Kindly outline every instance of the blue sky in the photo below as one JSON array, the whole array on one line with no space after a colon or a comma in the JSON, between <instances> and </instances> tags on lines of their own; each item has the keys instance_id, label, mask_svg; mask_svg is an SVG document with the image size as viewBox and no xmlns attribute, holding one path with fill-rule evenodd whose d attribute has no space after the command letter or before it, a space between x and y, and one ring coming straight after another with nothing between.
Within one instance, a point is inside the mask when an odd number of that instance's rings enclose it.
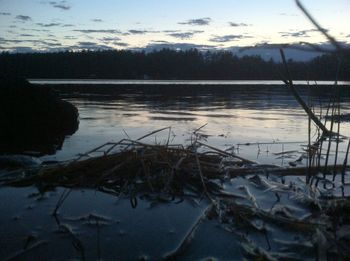
<instances>
[{"instance_id":1,"label":"blue sky","mask_svg":"<svg viewBox=\"0 0 350 261\"><path fill-rule=\"evenodd\" d=\"M119 49L125 49L144 48L158 46L195 46L212 49L223 49L235 46L247 46L265 43L296 43L302 41L313 43L322 43L327 40L318 32L314 28L297 7L293 0L154 0L68 0L64 1L38 0L0 0L0 50L16 51L47 50L61 50L68 49L72 50L108 48ZM340 41L350 42L350 29L346 26L349 22L350 0L303 0L302 2L321 25Z\"/></svg>"}]
</instances>

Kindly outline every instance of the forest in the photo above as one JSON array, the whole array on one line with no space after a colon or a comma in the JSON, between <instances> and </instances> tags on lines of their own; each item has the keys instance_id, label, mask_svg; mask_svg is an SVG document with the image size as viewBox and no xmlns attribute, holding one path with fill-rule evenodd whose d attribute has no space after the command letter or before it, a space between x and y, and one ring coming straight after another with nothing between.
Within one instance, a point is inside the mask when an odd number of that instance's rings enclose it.
<instances>
[{"instance_id":1,"label":"forest","mask_svg":"<svg viewBox=\"0 0 350 261\"><path fill-rule=\"evenodd\" d=\"M282 64L273 60L265 61L259 56L247 56L239 57L228 51L210 51L204 52L194 49L183 51L166 49L151 52L122 50L81 51L77 52L70 51L51 53L13 53L1 52L0 57L0 73L6 76L13 75L29 78L53 78L58 79L69 78L76 79L83 78L106 79L118 79L193 80L272 80L281 78ZM307 62L288 60L288 65L294 80L334 80L339 67L339 80L350 80L350 62L347 58L340 63L335 54L327 54L317 57Z\"/></svg>"}]
</instances>

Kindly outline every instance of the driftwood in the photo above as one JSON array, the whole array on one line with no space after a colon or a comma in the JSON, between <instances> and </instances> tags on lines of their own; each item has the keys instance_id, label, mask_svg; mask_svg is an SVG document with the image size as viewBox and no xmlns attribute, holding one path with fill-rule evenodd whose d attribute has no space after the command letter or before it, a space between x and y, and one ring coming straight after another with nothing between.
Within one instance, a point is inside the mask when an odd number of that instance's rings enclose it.
<instances>
[{"instance_id":1,"label":"driftwood","mask_svg":"<svg viewBox=\"0 0 350 261\"><path fill-rule=\"evenodd\" d=\"M213 184L210 180L230 178L254 174L271 174L283 176L304 176L308 174L315 175L322 170L323 174L327 174L322 166L282 167L271 165L261 165L229 152L221 150L207 144L197 141L186 148L182 146L154 145L124 139L117 143L107 143L107 148L100 146L89 152L93 152L105 148L103 155L98 157L89 157L85 153L86 160L76 160L66 163L43 167L37 170L37 174L33 174L34 170L28 171L31 175L10 175L14 178L6 176L5 184L15 186L26 186L40 183L52 187L59 186L70 187L86 187L102 189L117 195L121 193L126 193L136 186L141 190L148 190L153 192L168 191L175 194L180 193L187 187L191 187L200 193L205 193L209 199ZM346 165L342 164L330 167L329 174L344 173ZM114 147L121 146L118 152L111 152L110 146ZM204 151L200 152L196 150L201 147Z\"/></svg>"}]
</instances>

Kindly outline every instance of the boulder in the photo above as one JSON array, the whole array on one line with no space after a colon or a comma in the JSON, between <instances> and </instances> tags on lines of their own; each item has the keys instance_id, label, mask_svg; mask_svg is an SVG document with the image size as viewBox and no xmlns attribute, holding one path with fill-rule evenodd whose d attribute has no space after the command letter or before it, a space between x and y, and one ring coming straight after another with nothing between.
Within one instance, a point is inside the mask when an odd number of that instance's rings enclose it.
<instances>
[{"instance_id":1,"label":"boulder","mask_svg":"<svg viewBox=\"0 0 350 261\"><path fill-rule=\"evenodd\" d=\"M9 153L22 153L26 151L36 151L45 154L52 154L62 146L64 139L66 135L72 135L78 128L79 123L78 118L79 115L76 107L70 103L59 98L57 94L52 89L45 86L39 86L33 85L24 79L18 78L2 78L0 81L0 154Z\"/></svg>"}]
</instances>

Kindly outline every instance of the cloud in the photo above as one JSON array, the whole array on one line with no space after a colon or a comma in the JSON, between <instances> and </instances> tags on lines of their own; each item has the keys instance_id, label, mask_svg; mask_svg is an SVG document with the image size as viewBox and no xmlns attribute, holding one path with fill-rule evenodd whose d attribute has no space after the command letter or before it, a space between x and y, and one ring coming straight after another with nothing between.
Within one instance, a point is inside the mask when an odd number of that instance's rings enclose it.
<instances>
[{"instance_id":1,"label":"cloud","mask_svg":"<svg viewBox=\"0 0 350 261\"><path fill-rule=\"evenodd\" d=\"M37 23L35 24L43 27L50 27L59 26L62 24L58 23L51 23L47 24L41 23Z\"/></svg>"},{"instance_id":2,"label":"cloud","mask_svg":"<svg viewBox=\"0 0 350 261\"><path fill-rule=\"evenodd\" d=\"M11 52L12 53L38 53L53 52L64 51L68 50L67 48L57 47L51 46L53 47L48 46L44 48L39 49L35 49L31 47L17 46L19 47L15 47L3 48Z\"/></svg>"},{"instance_id":3,"label":"cloud","mask_svg":"<svg viewBox=\"0 0 350 261\"><path fill-rule=\"evenodd\" d=\"M282 13L279 13L279 15L284 16L294 16L294 17L298 15L294 14Z\"/></svg>"},{"instance_id":4,"label":"cloud","mask_svg":"<svg viewBox=\"0 0 350 261\"><path fill-rule=\"evenodd\" d=\"M56 8L59 8L63 10L69 10L70 8L70 6L63 5L59 4L55 5L52 5Z\"/></svg>"},{"instance_id":5,"label":"cloud","mask_svg":"<svg viewBox=\"0 0 350 261\"><path fill-rule=\"evenodd\" d=\"M145 30L129 30L128 32L131 34L144 34L148 32Z\"/></svg>"},{"instance_id":6,"label":"cloud","mask_svg":"<svg viewBox=\"0 0 350 261\"><path fill-rule=\"evenodd\" d=\"M181 39L189 39L193 37L194 33L190 32L186 32L182 33L172 33L168 35L170 36Z\"/></svg>"},{"instance_id":7,"label":"cloud","mask_svg":"<svg viewBox=\"0 0 350 261\"><path fill-rule=\"evenodd\" d=\"M165 33L177 33L182 31L180 30L165 30L161 32Z\"/></svg>"},{"instance_id":8,"label":"cloud","mask_svg":"<svg viewBox=\"0 0 350 261\"><path fill-rule=\"evenodd\" d=\"M3 16L9 16L12 14L8 12L0 12L0 15Z\"/></svg>"},{"instance_id":9,"label":"cloud","mask_svg":"<svg viewBox=\"0 0 350 261\"><path fill-rule=\"evenodd\" d=\"M48 43L47 41L46 45L50 47L59 47L63 45L60 43Z\"/></svg>"},{"instance_id":10,"label":"cloud","mask_svg":"<svg viewBox=\"0 0 350 261\"><path fill-rule=\"evenodd\" d=\"M138 30L130 29L132 30L128 30L128 33L132 34L136 35L134 34L138 34L141 35L139 34L154 33L159 33L159 31L147 30Z\"/></svg>"},{"instance_id":11,"label":"cloud","mask_svg":"<svg viewBox=\"0 0 350 261\"><path fill-rule=\"evenodd\" d=\"M113 42L113 45L122 47L126 47L130 45L128 43L120 42Z\"/></svg>"},{"instance_id":12,"label":"cloud","mask_svg":"<svg viewBox=\"0 0 350 261\"><path fill-rule=\"evenodd\" d=\"M64 36L64 39L73 40L79 39L75 36Z\"/></svg>"},{"instance_id":13,"label":"cloud","mask_svg":"<svg viewBox=\"0 0 350 261\"><path fill-rule=\"evenodd\" d=\"M25 31L29 31L42 32L50 32L50 30L46 29L32 29L22 28L21 30Z\"/></svg>"},{"instance_id":14,"label":"cloud","mask_svg":"<svg viewBox=\"0 0 350 261\"><path fill-rule=\"evenodd\" d=\"M81 41L77 43L81 46L94 46L97 44L94 42L88 42L82 41L84 42Z\"/></svg>"},{"instance_id":15,"label":"cloud","mask_svg":"<svg viewBox=\"0 0 350 261\"><path fill-rule=\"evenodd\" d=\"M12 47L8 49L11 50L9 51L16 53L32 53L37 51L30 47Z\"/></svg>"},{"instance_id":16,"label":"cloud","mask_svg":"<svg viewBox=\"0 0 350 261\"><path fill-rule=\"evenodd\" d=\"M307 30L296 31L284 32L278 32L280 33L282 37L310 37L309 33L315 32L319 32L318 31L317 29L311 29ZM323 29L326 31L328 30Z\"/></svg>"},{"instance_id":17,"label":"cloud","mask_svg":"<svg viewBox=\"0 0 350 261\"><path fill-rule=\"evenodd\" d=\"M34 45L42 45L47 46L52 45L57 43L51 43L49 42L53 40L47 39L42 40L26 39L7 39L1 38L0 40L0 44L15 44L30 43Z\"/></svg>"},{"instance_id":18,"label":"cloud","mask_svg":"<svg viewBox=\"0 0 350 261\"><path fill-rule=\"evenodd\" d=\"M204 17L206 18L192 19L188 20L184 22L180 22L177 24L188 25L196 25L200 26L209 25L212 20L212 19L208 17Z\"/></svg>"},{"instance_id":19,"label":"cloud","mask_svg":"<svg viewBox=\"0 0 350 261\"><path fill-rule=\"evenodd\" d=\"M49 38L44 40L49 41L58 42L58 40L54 38ZM48 37L54 37L56 36L48 35Z\"/></svg>"},{"instance_id":20,"label":"cloud","mask_svg":"<svg viewBox=\"0 0 350 261\"><path fill-rule=\"evenodd\" d=\"M18 15L17 14L16 19L26 22L26 21L30 21L33 19L29 16L23 15Z\"/></svg>"},{"instance_id":21,"label":"cloud","mask_svg":"<svg viewBox=\"0 0 350 261\"><path fill-rule=\"evenodd\" d=\"M121 42L119 37L104 37L100 39L98 39L102 42L106 44L110 44L121 47L125 47L129 46L129 44L124 42Z\"/></svg>"},{"instance_id":22,"label":"cloud","mask_svg":"<svg viewBox=\"0 0 350 261\"><path fill-rule=\"evenodd\" d=\"M172 44L170 42L162 40L155 40L151 42L153 43L151 44L161 44L159 43L164 44Z\"/></svg>"},{"instance_id":23,"label":"cloud","mask_svg":"<svg viewBox=\"0 0 350 261\"><path fill-rule=\"evenodd\" d=\"M78 45L71 46L70 48L75 49L80 49L97 50L105 50L114 49L109 46L105 45L103 45L93 42L78 42Z\"/></svg>"},{"instance_id":24,"label":"cloud","mask_svg":"<svg viewBox=\"0 0 350 261\"><path fill-rule=\"evenodd\" d=\"M74 27L76 25L72 24L63 24L62 27Z\"/></svg>"},{"instance_id":25,"label":"cloud","mask_svg":"<svg viewBox=\"0 0 350 261\"><path fill-rule=\"evenodd\" d=\"M306 32L301 31L299 32L280 32L281 36L284 37L311 37L305 33Z\"/></svg>"},{"instance_id":26,"label":"cloud","mask_svg":"<svg viewBox=\"0 0 350 261\"><path fill-rule=\"evenodd\" d=\"M203 31L191 31L187 32L180 32L170 33L167 35L180 39L188 39L192 38L195 34L205 32Z\"/></svg>"},{"instance_id":27,"label":"cloud","mask_svg":"<svg viewBox=\"0 0 350 261\"><path fill-rule=\"evenodd\" d=\"M222 36L215 36L208 41L214 42L221 43L233 41L241 39L249 38L253 38L251 36L243 35L226 35Z\"/></svg>"},{"instance_id":28,"label":"cloud","mask_svg":"<svg viewBox=\"0 0 350 261\"><path fill-rule=\"evenodd\" d=\"M122 40L118 37L102 37L104 38L100 39L101 41L106 42L112 42Z\"/></svg>"},{"instance_id":29,"label":"cloud","mask_svg":"<svg viewBox=\"0 0 350 261\"><path fill-rule=\"evenodd\" d=\"M21 34L18 36L25 37L32 37L36 35L28 34Z\"/></svg>"},{"instance_id":30,"label":"cloud","mask_svg":"<svg viewBox=\"0 0 350 261\"><path fill-rule=\"evenodd\" d=\"M78 30L74 30L72 31L84 33L90 34L88 33L106 33L114 34L118 34L122 33L118 30L112 29L78 29L80 30L76 29Z\"/></svg>"},{"instance_id":31,"label":"cloud","mask_svg":"<svg viewBox=\"0 0 350 261\"><path fill-rule=\"evenodd\" d=\"M56 2L57 1L52 1L48 3L55 8L56 8L66 11L70 9L71 8L67 3L66 1L62 1Z\"/></svg>"},{"instance_id":32,"label":"cloud","mask_svg":"<svg viewBox=\"0 0 350 261\"><path fill-rule=\"evenodd\" d=\"M245 23L241 23L229 22L229 25L233 27L243 27L250 26L250 25Z\"/></svg>"},{"instance_id":33,"label":"cloud","mask_svg":"<svg viewBox=\"0 0 350 261\"><path fill-rule=\"evenodd\" d=\"M143 48L138 48L136 49L141 49L147 51L147 52L157 50L165 49L182 50L197 49L202 50L206 50L215 49L216 47L217 46L209 45L204 45L188 43L174 43L163 41L152 41L154 42L150 43Z\"/></svg>"},{"instance_id":34,"label":"cloud","mask_svg":"<svg viewBox=\"0 0 350 261\"><path fill-rule=\"evenodd\" d=\"M96 22L103 22L103 20L101 19L95 18L97 19L91 19L91 21Z\"/></svg>"},{"instance_id":35,"label":"cloud","mask_svg":"<svg viewBox=\"0 0 350 261\"><path fill-rule=\"evenodd\" d=\"M171 33L182 32L179 30L164 30L162 32L167 33Z\"/></svg>"}]
</instances>

